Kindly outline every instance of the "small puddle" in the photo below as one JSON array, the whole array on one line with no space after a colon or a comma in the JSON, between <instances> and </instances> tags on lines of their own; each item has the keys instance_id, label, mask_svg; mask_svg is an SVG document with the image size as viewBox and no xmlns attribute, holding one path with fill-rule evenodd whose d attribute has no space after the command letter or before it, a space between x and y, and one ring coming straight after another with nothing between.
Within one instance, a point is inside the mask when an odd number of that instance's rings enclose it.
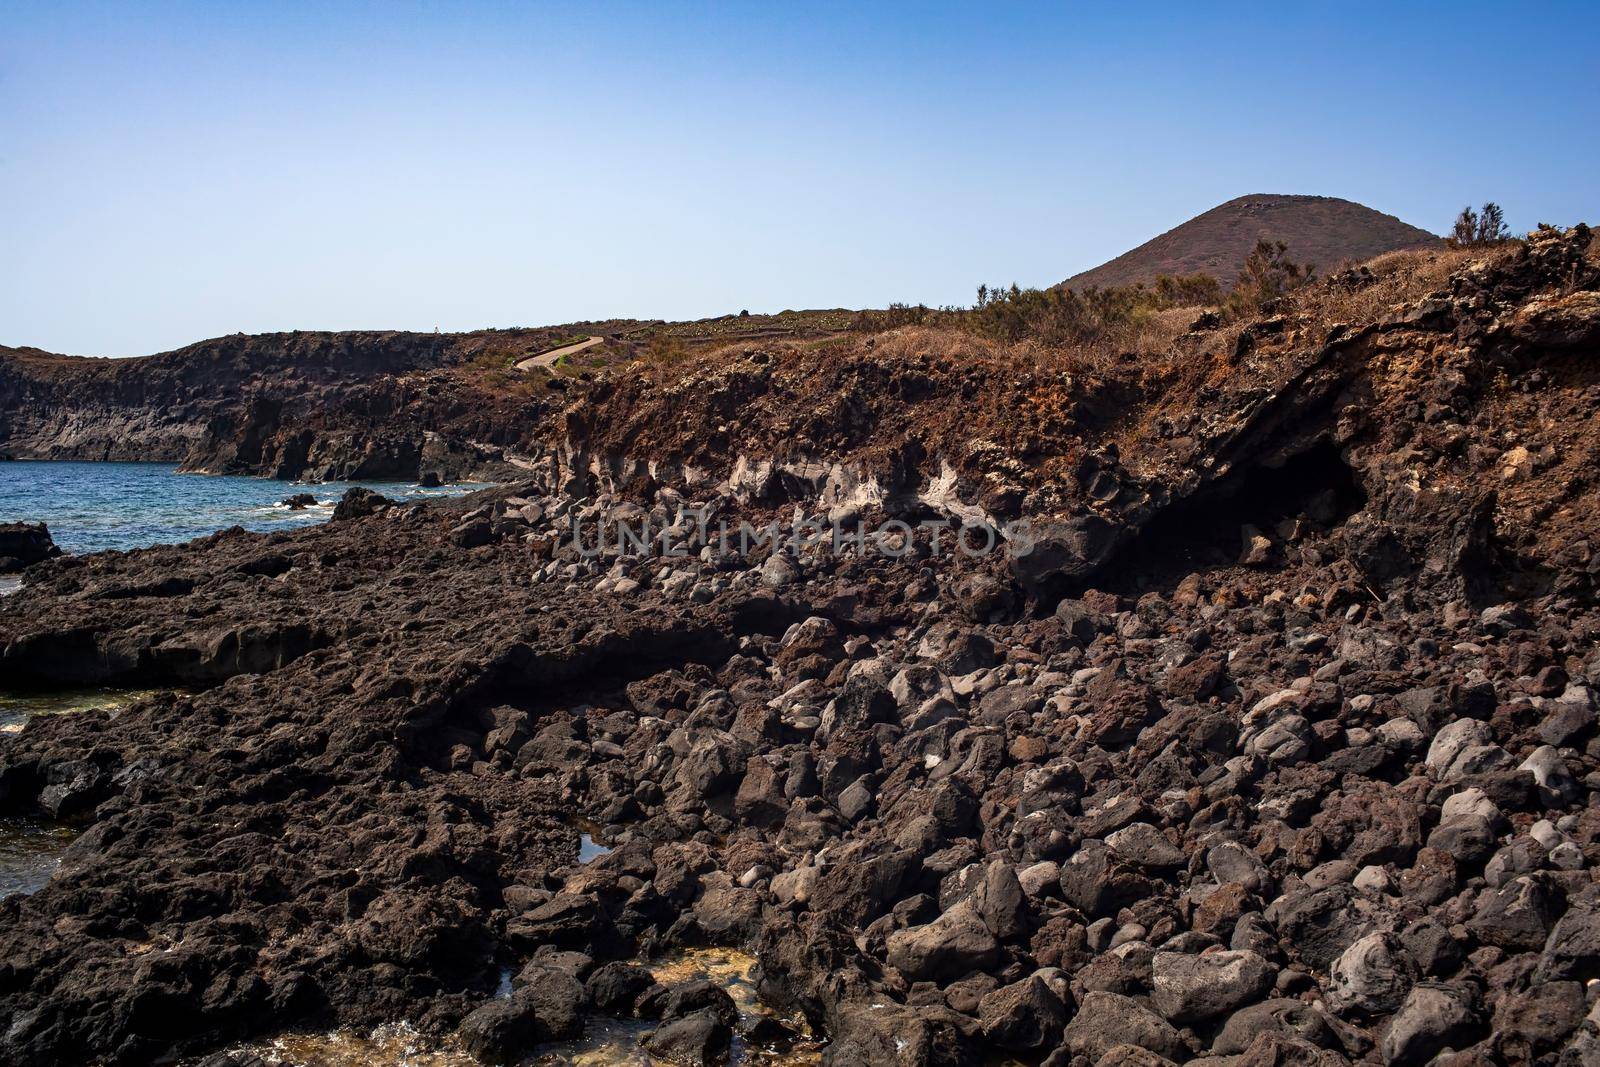
<instances>
[{"instance_id":1,"label":"small puddle","mask_svg":"<svg viewBox=\"0 0 1600 1067\"><path fill-rule=\"evenodd\" d=\"M345 1030L316 1035L287 1035L264 1044L235 1046L229 1052L258 1058L268 1064L298 1067L480 1067L474 1057L459 1049L432 1042L418 1033L408 1023L378 1028L365 1037Z\"/></svg>"},{"instance_id":2,"label":"small puddle","mask_svg":"<svg viewBox=\"0 0 1600 1067\"><path fill-rule=\"evenodd\" d=\"M613 849L609 846L596 842L590 834L583 832L580 836L580 847L578 859L579 864L585 864L609 854Z\"/></svg>"},{"instance_id":3,"label":"small puddle","mask_svg":"<svg viewBox=\"0 0 1600 1067\"><path fill-rule=\"evenodd\" d=\"M654 962L643 961L659 983L669 987L694 980L709 979L729 993L741 1016L735 1031L728 1063L737 1067L809 1067L820 1063L820 1046L809 1038L804 1022L779 1015L759 1001L752 976L756 957L733 950L713 948L689 950ZM538 1067L640 1067L662 1062L649 1056L639 1045L639 1038L659 1024L652 1020L593 1019L582 1038L536 1049L529 1063ZM763 1016L781 1020L803 1035L787 1047L765 1047L748 1045L741 1032Z\"/></svg>"},{"instance_id":4,"label":"small puddle","mask_svg":"<svg viewBox=\"0 0 1600 1067\"><path fill-rule=\"evenodd\" d=\"M43 887L59 865L60 856L80 832L81 828L29 816L0 816L0 898L20 893L31 893ZM0 738L20 732L29 720L36 716L69 714L94 710L115 710L157 691L93 688L62 691L17 693L0 691Z\"/></svg>"},{"instance_id":5,"label":"small puddle","mask_svg":"<svg viewBox=\"0 0 1600 1067\"><path fill-rule=\"evenodd\" d=\"M41 692L0 692L0 733L14 733L20 731L29 719L37 715L54 715L96 710L117 710L140 699L153 695L160 690L134 690L99 688L78 689Z\"/></svg>"},{"instance_id":6,"label":"small puddle","mask_svg":"<svg viewBox=\"0 0 1600 1067\"><path fill-rule=\"evenodd\" d=\"M573 824L580 830L580 846L577 861L580 865L589 863L606 855L613 851L613 846L605 842L603 826L591 820L580 817L573 820Z\"/></svg>"},{"instance_id":7,"label":"small puddle","mask_svg":"<svg viewBox=\"0 0 1600 1067\"><path fill-rule=\"evenodd\" d=\"M256 1055L269 1064L290 1067L480 1067L474 1058L450 1042L431 1042L405 1024L381 1028L364 1037L344 1030L320 1035L288 1035L261 1044L237 1046L231 1052ZM756 962L754 956L731 950L698 948L645 964L661 984L669 986L699 979L711 979L729 993L741 1013L728 1062L731 1067L816 1067L820 1062L820 1045L805 1035L786 1048L749 1046L739 1032L761 1017L778 1018L805 1034L802 1023L778 1015L759 1002L751 975ZM591 1017L582 1038L531 1048L518 1067L652 1067L663 1062L649 1057L639 1045L640 1036L658 1026L656 1021Z\"/></svg>"},{"instance_id":8,"label":"small puddle","mask_svg":"<svg viewBox=\"0 0 1600 1067\"><path fill-rule=\"evenodd\" d=\"M0 596L4 596L12 594L18 591L22 586L22 578L14 576L0 576Z\"/></svg>"},{"instance_id":9,"label":"small puddle","mask_svg":"<svg viewBox=\"0 0 1600 1067\"><path fill-rule=\"evenodd\" d=\"M0 818L0 898L34 892L45 885L59 865L60 856L81 831L77 828L33 818L8 816Z\"/></svg>"}]
</instances>

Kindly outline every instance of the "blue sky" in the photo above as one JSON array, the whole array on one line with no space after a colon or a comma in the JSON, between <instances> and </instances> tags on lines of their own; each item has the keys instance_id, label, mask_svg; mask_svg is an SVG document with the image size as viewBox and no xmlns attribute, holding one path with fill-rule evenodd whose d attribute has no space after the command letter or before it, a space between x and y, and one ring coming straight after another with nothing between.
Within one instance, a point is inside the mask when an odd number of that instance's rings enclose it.
<instances>
[{"instance_id":1,"label":"blue sky","mask_svg":"<svg viewBox=\"0 0 1600 1067\"><path fill-rule=\"evenodd\" d=\"M1117 254L1219 202L1252 191L1345 196L1440 232L1464 203L1500 200L1513 227L1600 219L1600 4L1266 5L1199 10L1194 4L1098 5L250 4L0 3L0 343L103 356L142 354L237 330L509 327L615 316L682 318L785 308L969 302L979 281L1047 285Z\"/></svg>"}]
</instances>

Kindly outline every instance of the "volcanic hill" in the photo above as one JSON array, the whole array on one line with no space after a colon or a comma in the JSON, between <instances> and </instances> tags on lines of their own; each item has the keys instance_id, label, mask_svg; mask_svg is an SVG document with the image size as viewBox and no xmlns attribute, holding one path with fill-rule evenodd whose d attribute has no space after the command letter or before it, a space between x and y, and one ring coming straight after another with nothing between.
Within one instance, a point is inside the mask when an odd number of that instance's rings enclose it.
<instances>
[{"instance_id":1,"label":"volcanic hill","mask_svg":"<svg viewBox=\"0 0 1600 1067\"><path fill-rule=\"evenodd\" d=\"M1229 286L1258 240L1284 241L1294 262L1312 264L1326 271L1347 263L1357 263L1390 251L1421 247L1440 242L1436 235L1360 204L1334 197L1258 193L1242 196L1219 205L1101 265L1068 278L1062 285L1078 290L1153 282L1160 275L1210 274Z\"/></svg>"}]
</instances>

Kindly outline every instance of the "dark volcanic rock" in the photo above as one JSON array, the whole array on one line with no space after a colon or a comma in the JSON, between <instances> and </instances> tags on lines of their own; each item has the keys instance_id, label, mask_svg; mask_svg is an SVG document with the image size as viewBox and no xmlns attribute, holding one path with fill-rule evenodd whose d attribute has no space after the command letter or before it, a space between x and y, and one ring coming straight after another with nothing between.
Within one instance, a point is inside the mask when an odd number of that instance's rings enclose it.
<instances>
[{"instance_id":1,"label":"dark volcanic rock","mask_svg":"<svg viewBox=\"0 0 1600 1067\"><path fill-rule=\"evenodd\" d=\"M60 555L60 551L54 543L45 523L31 524L23 522L0 522L0 574L9 574Z\"/></svg>"},{"instance_id":2,"label":"dark volcanic rock","mask_svg":"<svg viewBox=\"0 0 1600 1067\"><path fill-rule=\"evenodd\" d=\"M1161 1017L1130 998L1107 992L1088 993L1064 1033L1064 1048L1100 1063L1109 1051L1120 1045L1133 1045L1172 1059L1183 1057L1187 1051L1180 1034Z\"/></svg>"},{"instance_id":3,"label":"dark volcanic rock","mask_svg":"<svg viewBox=\"0 0 1600 1067\"><path fill-rule=\"evenodd\" d=\"M1007 1054L1058 1065L1184 1063L1207 1052L1245 1064L1462 1061L1579 1062L1596 1048L1586 986L1600 964L1600 748L1595 739L1600 632L1594 368L1583 359L1600 273L1585 231L1546 231L1454 262L1399 259L1285 295L1265 316L1184 335L1168 355L1057 372L1055 358L930 327L715 353L569 385L568 405L510 483L460 501L394 506L354 493L326 526L262 535L231 529L189 544L42 562L0 604L0 669L8 684L176 686L117 711L38 716L0 735L0 816L65 817L83 831L44 888L0 901L0 1062L42 1064L178 1062L272 1032L411 1021L429 1040L456 1034L487 1059L511 1059L597 1015L660 1019L649 1054L697 1063L726 1053L737 1012L713 982L659 986L639 963L696 948L752 950L759 996L812 1028L828 1064L979 1064ZM974 509L1037 520L1044 536L1031 562L963 557L925 528L893 540L899 556L800 544L632 558L571 543L574 520L671 528L936 515L971 524ZM327 447L331 423L289 442L269 391L247 420L204 432L239 465L407 467L452 471L418 439L415 407Z\"/></svg>"},{"instance_id":4,"label":"dark volcanic rock","mask_svg":"<svg viewBox=\"0 0 1600 1067\"><path fill-rule=\"evenodd\" d=\"M1171 952L1158 952L1152 962L1153 1004L1164 1017L1177 1024L1211 1019L1227 1014L1262 997L1271 989L1276 969L1253 951L1217 951L1194 955Z\"/></svg>"},{"instance_id":5,"label":"dark volcanic rock","mask_svg":"<svg viewBox=\"0 0 1600 1067\"><path fill-rule=\"evenodd\" d=\"M1481 1021L1478 1012L1476 992L1469 986L1424 984L1415 987L1390 1021L1379 1046L1385 1063L1400 1066L1426 1063L1445 1048L1465 1049L1480 1034Z\"/></svg>"},{"instance_id":6,"label":"dark volcanic rock","mask_svg":"<svg viewBox=\"0 0 1600 1067\"><path fill-rule=\"evenodd\" d=\"M1001 958L1000 945L974 907L962 902L926 925L896 932L888 937L887 962L911 979L949 979L992 966Z\"/></svg>"},{"instance_id":7,"label":"dark volcanic rock","mask_svg":"<svg viewBox=\"0 0 1600 1067\"><path fill-rule=\"evenodd\" d=\"M581 989L570 976L548 973L506 998L494 1000L475 1010L462 1021L460 1028L461 1040L467 1050L486 1063L500 1064L513 1063L526 1057L536 1044L572 1037L581 1031Z\"/></svg>"},{"instance_id":8,"label":"dark volcanic rock","mask_svg":"<svg viewBox=\"0 0 1600 1067\"><path fill-rule=\"evenodd\" d=\"M724 1062L732 1037L732 1028L712 1011L702 1011L684 1017L673 1019L641 1038L641 1045L652 1054L672 1063L697 1067Z\"/></svg>"},{"instance_id":9,"label":"dark volcanic rock","mask_svg":"<svg viewBox=\"0 0 1600 1067\"><path fill-rule=\"evenodd\" d=\"M334 521L340 521L364 517L373 514L383 508L391 505L393 501L371 490L358 486L347 490L335 506L332 517Z\"/></svg>"},{"instance_id":10,"label":"dark volcanic rock","mask_svg":"<svg viewBox=\"0 0 1600 1067\"><path fill-rule=\"evenodd\" d=\"M1068 1014L1060 998L1036 975L986 994L979 1003L979 1015L985 1037L999 1047L1019 1051L1053 1047L1060 1039Z\"/></svg>"}]
</instances>

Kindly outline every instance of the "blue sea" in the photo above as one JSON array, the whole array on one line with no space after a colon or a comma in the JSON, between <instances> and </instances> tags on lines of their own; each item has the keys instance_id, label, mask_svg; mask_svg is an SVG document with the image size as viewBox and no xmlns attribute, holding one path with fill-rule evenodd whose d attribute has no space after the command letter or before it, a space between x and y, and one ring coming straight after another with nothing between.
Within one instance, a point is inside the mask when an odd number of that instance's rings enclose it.
<instances>
[{"instance_id":1,"label":"blue sea","mask_svg":"<svg viewBox=\"0 0 1600 1067\"><path fill-rule=\"evenodd\" d=\"M0 521L47 522L54 542L66 552L81 553L187 541L234 525L257 531L270 531L325 522L340 496L355 484L362 484L395 500L458 494L483 487L479 484L461 483L430 489L406 483L320 483L308 485L252 477L179 474L173 464L17 461L0 463ZM298 493L314 494L319 504L300 510L290 509L281 502Z\"/></svg>"}]
</instances>

